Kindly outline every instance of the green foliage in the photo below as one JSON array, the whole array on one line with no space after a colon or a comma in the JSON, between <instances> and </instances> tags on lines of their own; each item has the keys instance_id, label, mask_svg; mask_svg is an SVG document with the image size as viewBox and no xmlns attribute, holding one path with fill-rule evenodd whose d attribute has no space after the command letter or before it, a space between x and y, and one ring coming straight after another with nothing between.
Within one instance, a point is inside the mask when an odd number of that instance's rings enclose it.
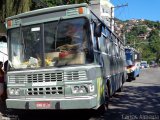
<instances>
[{"instance_id":1,"label":"green foliage","mask_svg":"<svg viewBox=\"0 0 160 120\"><path fill-rule=\"evenodd\" d=\"M160 29L160 22L159 21L155 22L147 20L146 19L145 23L148 27L153 28L155 28Z\"/></svg>"},{"instance_id":2,"label":"green foliage","mask_svg":"<svg viewBox=\"0 0 160 120\"><path fill-rule=\"evenodd\" d=\"M0 33L5 33L6 31L4 23L0 23Z\"/></svg>"},{"instance_id":3,"label":"green foliage","mask_svg":"<svg viewBox=\"0 0 160 120\"><path fill-rule=\"evenodd\" d=\"M11 16L16 15L20 13L26 12L30 10L30 8L31 0L1 0L0 9L0 32L6 32L4 25L5 19L6 18Z\"/></svg>"},{"instance_id":4,"label":"green foliage","mask_svg":"<svg viewBox=\"0 0 160 120\"><path fill-rule=\"evenodd\" d=\"M130 32L126 33L127 44L132 46L133 47L134 47L140 51L142 55L142 59L145 60L149 61L149 62L153 60L156 60L154 61L159 62L160 56L160 30L159 28L160 24L159 22L155 22L146 20L142 25L142 23L138 25L137 25L130 30ZM149 32L149 35L146 40L140 39L139 37L140 35L144 35L148 34ZM153 31L148 31L147 28L149 28Z\"/></svg>"},{"instance_id":5,"label":"green foliage","mask_svg":"<svg viewBox=\"0 0 160 120\"><path fill-rule=\"evenodd\" d=\"M42 0L42 2L46 3L49 7L58 5L62 4L62 0Z\"/></svg>"},{"instance_id":6,"label":"green foliage","mask_svg":"<svg viewBox=\"0 0 160 120\"><path fill-rule=\"evenodd\" d=\"M145 61L151 62L151 61L156 59L156 56L154 52L150 49L149 44L145 43L141 43L143 44L139 44L137 47L137 49L141 52L142 60L147 60Z\"/></svg>"},{"instance_id":7,"label":"green foliage","mask_svg":"<svg viewBox=\"0 0 160 120\"><path fill-rule=\"evenodd\" d=\"M54 6L61 5L72 4L85 3L83 2L88 3L89 3L89 0L42 0L42 2L46 3L49 7Z\"/></svg>"},{"instance_id":8,"label":"green foliage","mask_svg":"<svg viewBox=\"0 0 160 120\"><path fill-rule=\"evenodd\" d=\"M148 42L149 40L149 46L151 50L155 53L156 57L156 61L159 62L160 56L160 34L159 30L155 30L157 29L153 30L152 30L149 37Z\"/></svg>"},{"instance_id":9,"label":"green foliage","mask_svg":"<svg viewBox=\"0 0 160 120\"><path fill-rule=\"evenodd\" d=\"M138 26L133 27L131 32L133 33L131 34L138 35L139 35L147 33L147 27L145 26L140 25Z\"/></svg>"}]
</instances>

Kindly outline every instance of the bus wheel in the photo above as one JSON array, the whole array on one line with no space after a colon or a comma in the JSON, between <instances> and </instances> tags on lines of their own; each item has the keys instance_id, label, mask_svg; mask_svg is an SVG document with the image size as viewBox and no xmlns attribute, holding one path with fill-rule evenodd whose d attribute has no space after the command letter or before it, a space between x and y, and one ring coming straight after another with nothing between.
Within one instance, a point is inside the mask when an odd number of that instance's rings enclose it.
<instances>
[{"instance_id":1,"label":"bus wheel","mask_svg":"<svg viewBox=\"0 0 160 120\"><path fill-rule=\"evenodd\" d=\"M110 93L109 82L106 86L105 97L105 105L108 110L108 107L110 99Z\"/></svg>"},{"instance_id":2,"label":"bus wheel","mask_svg":"<svg viewBox=\"0 0 160 120\"><path fill-rule=\"evenodd\" d=\"M118 92L122 92L123 90L123 85L121 86L120 87L117 91Z\"/></svg>"},{"instance_id":3,"label":"bus wheel","mask_svg":"<svg viewBox=\"0 0 160 120\"><path fill-rule=\"evenodd\" d=\"M118 92L122 92L123 90L124 78L122 76L122 84L118 90L116 91Z\"/></svg>"},{"instance_id":4,"label":"bus wheel","mask_svg":"<svg viewBox=\"0 0 160 120\"><path fill-rule=\"evenodd\" d=\"M98 108L97 113L98 115L102 115L107 111L108 107L108 104L107 107L105 103L103 104Z\"/></svg>"},{"instance_id":5,"label":"bus wheel","mask_svg":"<svg viewBox=\"0 0 160 120\"><path fill-rule=\"evenodd\" d=\"M133 76L132 80L136 80L136 77Z\"/></svg>"},{"instance_id":6,"label":"bus wheel","mask_svg":"<svg viewBox=\"0 0 160 120\"><path fill-rule=\"evenodd\" d=\"M136 80L136 76L134 71L132 74L132 80Z\"/></svg>"},{"instance_id":7,"label":"bus wheel","mask_svg":"<svg viewBox=\"0 0 160 120\"><path fill-rule=\"evenodd\" d=\"M105 113L108 109L109 102L110 98L109 88L107 84L106 86L105 95L105 100L103 104L97 109L97 114L100 115Z\"/></svg>"}]
</instances>

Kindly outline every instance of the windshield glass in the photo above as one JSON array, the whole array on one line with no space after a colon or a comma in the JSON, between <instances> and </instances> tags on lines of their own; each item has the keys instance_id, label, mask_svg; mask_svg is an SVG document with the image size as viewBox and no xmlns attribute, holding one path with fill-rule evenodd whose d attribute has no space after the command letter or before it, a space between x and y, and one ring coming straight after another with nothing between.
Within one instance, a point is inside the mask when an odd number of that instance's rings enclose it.
<instances>
[{"instance_id":1,"label":"windshield glass","mask_svg":"<svg viewBox=\"0 0 160 120\"><path fill-rule=\"evenodd\" d=\"M20 28L12 29L9 31L10 41L10 60L12 64L12 68L16 69L29 68L34 68L54 66L73 65L91 63L93 62L93 50L92 50L90 37L89 22L87 19L83 18L78 18L76 19L60 20L39 25L33 25L27 26Z\"/></svg>"},{"instance_id":2,"label":"windshield glass","mask_svg":"<svg viewBox=\"0 0 160 120\"><path fill-rule=\"evenodd\" d=\"M21 32L20 29L21 28L13 29L9 32L11 46L10 44L10 52L11 60L10 60L12 64L10 65L14 68L24 68L31 67L36 68L34 67L39 67L41 66L40 45L40 27L38 26L27 26L26 28L25 26Z\"/></svg>"},{"instance_id":3,"label":"windshield glass","mask_svg":"<svg viewBox=\"0 0 160 120\"><path fill-rule=\"evenodd\" d=\"M46 65L50 66L54 66L54 65L58 66L60 65L79 64L84 64L86 60L86 56L87 58L87 62L91 62L93 57L92 56L89 51L91 51L90 49L90 45L88 41L90 36L88 28L89 28L89 24L86 19L82 18L78 19L72 19L63 21L63 20L56 22L47 23L44 25L45 47L45 57Z\"/></svg>"}]
</instances>

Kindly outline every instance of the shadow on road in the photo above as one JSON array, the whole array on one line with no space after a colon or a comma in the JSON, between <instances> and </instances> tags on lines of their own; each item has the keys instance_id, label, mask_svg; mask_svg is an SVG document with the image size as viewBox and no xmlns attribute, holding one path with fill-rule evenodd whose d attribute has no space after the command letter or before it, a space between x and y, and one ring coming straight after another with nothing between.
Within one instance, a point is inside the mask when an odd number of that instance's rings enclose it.
<instances>
[{"instance_id":1,"label":"shadow on road","mask_svg":"<svg viewBox=\"0 0 160 120\"><path fill-rule=\"evenodd\" d=\"M53 111L55 110L50 111L46 110L47 111L43 110L45 111L29 111L24 113L24 114L22 113L20 117L19 115L20 120L87 120L89 119L91 115L91 111L85 110L63 110L65 111L61 110L59 110Z\"/></svg>"},{"instance_id":2,"label":"shadow on road","mask_svg":"<svg viewBox=\"0 0 160 120\"><path fill-rule=\"evenodd\" d=\"M158 117L160 120L160 86L125 86L124 88L124 92L116 94L115 94L111 100L108 112L107 111L103 119L121 120L125 119L130 120L132 118L130 117L135 117L135 119L144 116L142 115L150 116L148 115ZM158 116L154 116L158 114L159 114ZM126 118L126 117L131 118L129 119Z\"/></svg>"}]
</instances>

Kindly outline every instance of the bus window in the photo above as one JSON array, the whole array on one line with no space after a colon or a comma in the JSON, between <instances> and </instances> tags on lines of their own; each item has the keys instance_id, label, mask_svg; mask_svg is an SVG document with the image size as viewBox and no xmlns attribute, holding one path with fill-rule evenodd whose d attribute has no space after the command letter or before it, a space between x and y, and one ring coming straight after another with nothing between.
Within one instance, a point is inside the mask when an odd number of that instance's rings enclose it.
<instances>
[{"instance_id":1,"label":"bus window","mask_svg":"<svg viewBox=\"0 0 160 120\"><path fill-rule=\"evenodd\" d=\"M111 51L111 55L114 56L115 56L115 44L112 40L111 45L111 49L112 47Z\"/></svg>"},{"instance_id":2,"label":"bus window","mask_svg":"<svg viewBox=\"0 0 160 120\"><path fill-rule=\"evenodd\" d=\"M18 27L17 29L13 29L9 31L10 35L10 40L11 44L10 48L11 47L10 51L11 57L12 55L11 62L14 68L15 67L19 67L20 63L21 65L22 59L20 56L22 53L22 42L20 40L20 30Z\"/></svg>"},{"instance_id":3,"label":"bus window","mask_svg":"<svg viewBox=\"0 0 160 120\"><path fill-rule=\"evenodd\" d=\"M40 54L41 50L40 47L41 49L41 43L40 39L41 41L40 34L41 34L40 31L40 25L32 25L34 26L29 26L23 27L22 32L24 33L22 34L23 36L25 48L25 52L24 50L25 54L24 53L25 58L25 61L27 61L32 57L36 59L39 59L39 62L41 58Z\"/></svg>"},{"instance_id":4,"label":"bus window","mask_svg":"<svg viewBox=\"0 0 160 120\"><path fill-rule=\"evenodd\" d=\"M104 34L104 30L105 30L103 25L102 29L103 33L101 36L100 41L99 39L100 48L101 52L105 52L106 40L106 35Z\"/></svg>"},{"instance_id":5,"label":"bus window","mask_svg":"<svg viewBox=\"0 0 160 120\"><path fill-rule=\"evenodd\" d=\"M116 57L119 57L119 47L117 43L115 46Z\"/></svg>"}]
</instances>

